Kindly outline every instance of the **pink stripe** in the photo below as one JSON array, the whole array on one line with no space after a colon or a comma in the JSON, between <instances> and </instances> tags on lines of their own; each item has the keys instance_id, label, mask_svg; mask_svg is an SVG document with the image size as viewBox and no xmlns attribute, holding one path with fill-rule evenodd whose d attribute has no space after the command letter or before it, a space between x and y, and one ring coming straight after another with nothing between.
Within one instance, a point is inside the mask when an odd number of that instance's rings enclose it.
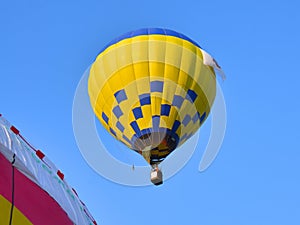
<instances>
[{"instance_id":1,"label":"pink stripe","mask_svg":"<svg viewBox=\"0 0 300 225\"><path fill-rule=\"evenodd\" d=\"M12 200L12 166L10 162L0 153L0 195L1 195L11 202Z\"/></svg>"},{"instance_id":2,"label":"pink stripe","mask_svg":"<svg viewBox=\"0 0 300 225\"><path fill-rule=\"evenodd\" d=\"M15 172L15 205L33 224L38 225L52 225L56 224L63 225L73 225L72 221L69 218L66 213L54 199L46 192L16 169Z\"/></svg>"}]
</instances>

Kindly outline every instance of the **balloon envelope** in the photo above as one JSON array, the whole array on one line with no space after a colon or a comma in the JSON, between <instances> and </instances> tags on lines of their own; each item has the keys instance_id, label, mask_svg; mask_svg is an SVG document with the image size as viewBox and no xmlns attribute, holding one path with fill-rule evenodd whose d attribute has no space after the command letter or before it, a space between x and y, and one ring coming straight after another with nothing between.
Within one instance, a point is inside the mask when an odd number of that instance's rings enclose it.
<instances>
[{"instance_id":1,"label":"balloon envelope","mask_svg":"<svg viewBox=\"0 0 300 225\"><path fill-rule=\"evenodd\" d=\"M55 167L55 165L39 150L34 149L25 139L15 127L13 126L0 114L0 208L0 224L25 225L52 225L56 224L75 225L86 225L97 224L84 204L79 198L74 189L65 181L63 173Z\"/></svg>"},{"instance_id":2,"label":"balloon envelope","mask_svg":"<svg viewBox=\"0 0 300 225\"><path fill-rule=\"evenodd\" d=\"M160 162L195 133L208 116L216 94L216 79L214 70L215 62L210 55L200 48L198 44L184 35L167 29L152 28L150 29L142 29L125 34L114 40L101 51L92 65L90 71L88 86L91 106L101 123L110 134L130 148L140 153L151 164L156 164Z\"/></svg>"}]
</instances>

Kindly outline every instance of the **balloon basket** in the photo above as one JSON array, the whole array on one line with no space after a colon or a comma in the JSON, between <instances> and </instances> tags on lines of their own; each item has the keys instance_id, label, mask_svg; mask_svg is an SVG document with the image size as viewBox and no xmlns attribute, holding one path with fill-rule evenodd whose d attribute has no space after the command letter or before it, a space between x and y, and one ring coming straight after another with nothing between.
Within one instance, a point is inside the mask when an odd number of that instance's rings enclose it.
<instances>
[{"instance_id":1,"label":"balloon basket","mask_svg":"<svg viewBox=\"0 0 300 225\"><path fill-rule=\"evenodd\" d=\"M150 178L151 176L151 181L153 184L158 186L159 185L163 184L163 178L161 170L160 170L157 168L156 168L152 170L151 173Z\"/></svg>"}]
</instances>

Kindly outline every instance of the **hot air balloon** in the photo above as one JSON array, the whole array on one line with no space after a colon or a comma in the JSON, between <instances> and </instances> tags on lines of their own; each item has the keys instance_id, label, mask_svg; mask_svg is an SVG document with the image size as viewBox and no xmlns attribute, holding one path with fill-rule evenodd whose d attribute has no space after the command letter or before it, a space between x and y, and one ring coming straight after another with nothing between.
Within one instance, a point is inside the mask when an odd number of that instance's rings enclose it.
<instances>
[{"instance_id":1,"label":"hot air balloon","mask_svg":"<svg viewBox=\"0 0 300 225\"><path fill-rule=\"evenodd\" d=\"M127 33L114 40L102 49L89 70L88 91L91 107L103 126L112 136L143 156L152 167L151 180L156 186L162 183L162 173L158 166L166 157L195 133L208 117L216 95L216 77L215 69L221 70L215 60L195 42L184 35L168 29L152 28L148 29L141 29Z\"/></svg>"},{"instance_id":2,"label":"hot air balloon","mask_svg":"<svg viewBox=\"0 0 300 225\"><path fill-rule=\"evenodd\" d=\"M0 224L23 225L56 225L86 225L97 224L84 204L79 198L76 192L66 181L63 173L59 170L54 165L41 150L36 149L23 137L18 129L12 125L0 114Z\"/></svg>"}]
</instances>

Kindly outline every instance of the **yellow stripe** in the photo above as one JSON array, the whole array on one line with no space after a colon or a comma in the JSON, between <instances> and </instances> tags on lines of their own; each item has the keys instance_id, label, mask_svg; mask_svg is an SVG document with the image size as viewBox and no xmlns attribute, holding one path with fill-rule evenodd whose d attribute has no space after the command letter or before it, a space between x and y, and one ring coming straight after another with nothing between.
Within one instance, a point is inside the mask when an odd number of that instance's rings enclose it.
<instances>
[{"instance_id":1,"label":"yellow stripe","mask_svg":"<svg viewBox=\"0 0 300 225\"><path fill-rule=\"evenodd\" d=\"M5 198L1 195L0 196L0 220L1 224L9 224L10 219L11 207L12 206L10 202ZM15 207L14 208L13 210L12 225L32 225L32 223L28 220L26 216L22 214L22 212Z\"/></svg>"}]
</instances>

